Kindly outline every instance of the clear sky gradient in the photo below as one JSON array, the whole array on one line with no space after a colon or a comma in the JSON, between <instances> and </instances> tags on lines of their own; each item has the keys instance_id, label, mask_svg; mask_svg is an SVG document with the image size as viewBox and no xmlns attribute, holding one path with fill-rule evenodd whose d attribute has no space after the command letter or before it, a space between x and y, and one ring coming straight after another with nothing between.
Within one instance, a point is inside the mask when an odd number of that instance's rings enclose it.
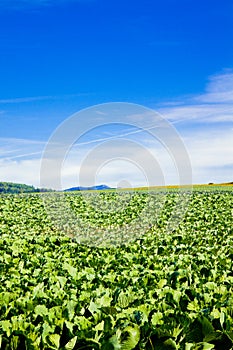
<instances>
[{"instance_id":1,"label":"clear sky gradient","mask_svg":"<svg viewBox=\"0 0 233 350\"><path fill-rule=\"evenodd\" d=\"M233 4L231 0L226 0L222 2L210 0L166 0L162 1L148 0L120 0L116 1L102 0L20 0L16 1L0 0L0 181L12 181L38 185L41 153L50 135L59 124L72 114L84 108L107 102L125 102L141 104L158 111L176 127L188 150L193 167L193 182L214 182L233 181ZM122 172L122 163L113 162L112 173L110 165L98 180L113 186L123 179L127 179L134 186L143 185L144 181L133 171ZM64 187L77 185L75 167L80 161L74 150L67 163L67 176L64 180ZM176 177L170 176L167 181L172 184L177 181ZM144 141L144 145L153 152L153 147ZM89 136L98 139L101 135L93 135ZM143 144L143 133L139 138ZM120 178L116 175L119 169Z\"/></svg>"}]
</instances>

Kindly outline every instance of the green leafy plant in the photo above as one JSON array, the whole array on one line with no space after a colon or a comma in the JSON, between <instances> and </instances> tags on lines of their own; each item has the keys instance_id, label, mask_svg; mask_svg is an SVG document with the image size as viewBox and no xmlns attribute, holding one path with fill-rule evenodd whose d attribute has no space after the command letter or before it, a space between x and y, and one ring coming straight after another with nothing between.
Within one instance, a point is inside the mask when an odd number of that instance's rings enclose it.
<instances>
[{"instance_id":1,"label":"green leafy plant","mask_svg":"<svg viewBox=\"0 0 233 350\"><path fill-rule=\"evenodd\" d=\"M194 190L184 219L174 231L168 234L166 230L167 221L172 214L173 207L178 191L172 188L166 195L166 202L158 192L156 199L159 206L160 198L163 204L154 224L139 239L135 231L127 233L137 238L118 246L95 246L80 244L72 231L65 234L66 230L60 230L46 213L43 203L43 194L13 195L0 195L0 348L12 350L28 349L33 350L61 349L66 350L80 349L147 350L170 349L193 350L229 350L233 348L233 265L233 250L232 246L233 232L233 218L232 213L233 203L232 190L210 186L208 190L202 187ZM84 201L79 193L66 194L66 200L77 215L81 215L89 228L109 227L109 233L111 237L111 226L120 226L139 214L147 201L147 194L143 191L134 192L133 198L127 191L122 193L122 204L125 200L125 209L114 214L114 210L107 212L96 210L93 201L98 208L105 208L115 201L114 193L98 192L88 194L90 201ZM86 230L87 237L95 237L96 232ZM65 222L62 217L60 225Z\"/></svg>"}]
</instances>

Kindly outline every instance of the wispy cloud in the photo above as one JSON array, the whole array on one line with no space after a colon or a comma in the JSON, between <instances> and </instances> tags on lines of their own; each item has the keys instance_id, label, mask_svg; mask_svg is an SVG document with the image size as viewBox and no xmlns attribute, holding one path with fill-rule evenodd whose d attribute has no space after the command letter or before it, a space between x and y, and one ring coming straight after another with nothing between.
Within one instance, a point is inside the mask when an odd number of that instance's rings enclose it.
<instances>
[{"instance_id":1,"label":"wispy cloud","mask_svg":"<svg viewBox=\"0 0 233 350\"><path fill-rule=\"evenodd\" d=\"M26 146L31 145L45 145L45 143L44 141L36 140L27 139L19 138L13 138L4 137L0 138L0 144L3 143L10 145L14 144L21 145L21 146L24 145Z\"/></svg>"},{"instance_id":2,"label":"wispy cloud","mask_svg":"<svg viewBox=\"0 0 233 350\"><path fill-rule=\"evenodd\" d=\"M212 105L201 103L202 104L192 105L178 106L171 108L164 108L160 110L161 114L166 117L170 121L175 123L177 122L188 121L209 123L222 122L233 122L233 105L217 104Z\"/></svg>"},{"instance_id":3,"label":"wispy cloud","mask_svg":"<svg viewBox=\"0 0 233 350\"><path fill-rule=\"evenodd\" d=\"M11 162L17 159L30 159L35 158L36 155L38 159L42 154L42 152L46 143L42 141L25 139L9 138L0 138L0 160L3 160Z\"/></svg>"},{"instance_id":4,"label":"wispy cloud","mask_svg":"<svg viewBox=\"0 0 233 350\"><path fill-rule=\"evenodd\" d=\"M141 129L128 129L128 131L122 133L110 134L110 136L103 137L101 138L97 138L87 141L82 142L78 142L77 144L78 148L80 146L93 144L97 143L102 142L113 140L121 138L125 138L132 135L145 133L146 132L157 128L157 126L153 126L155 125L152 126L147 128Z\"/></svg>"},{"instance_id":5,"label":"wispy cloud","mask_svg":"<svg viewBox=\"0 0 233 350\"><path fill-rule=\"evenodd\" d=\"M9 104L28 103L37 101L52 100L57 100L75 97L80 97L84 96L91 95L91 93L75 93L77 94L59 95L54 95L40 96L24 97L14 98L4 99L0 99L0 104ZM1 114L1 110L0 112Z\"/></svg>"},{"instance_id":6,"label":"wispy cloud","mask_svg":"<svg viewBox=\"0 0 233 350\"><path fill-rule=\"evenodd\" d=\"M133 186L147 185L145 174L140 169L137 165L142 165L143 170L151 168L151 159L146 157L147 153L150 153L158 164L158 170L153 178L154 184L175 184L179 183L179 177L173 162L167 150L163 147L153 143L144 145L145 151L139 149L139 145L128 144L123 140L115 141L110 140L99 149L89 145L91 147L73 147L64 162L61 171L62 188L66 188L78 185L79 172L82 171L84 178L88 180L92 173L96 183L106 183L115 187L121 180L126 180ZM193 183L200 183L232 181L232 152L233 146L232 129L221 128L209 130L207 125L206 128L193 131L191 128L184 131L182 137L189 154L192 166L193 178ZM16 155L24 155L26 158L16 157L12 157L6 154L4 158L0 159L0 171L1 181L9 181L26 183L40 186L40 155L30 155L30 152L23 154L24 148L18 154L17 147L13 150ZM32 153L38 150L36 142L30 141L27 145L26 149ZM51 187L53 187L52 174L48 174L51 179ZM89 156L91 151L93 155L86 163ZM13 146L20 145L20 139ZM96 171L95 164L100 165ZM86 183L86 185L91 185L94 183ZM163 176L159 175L160 169Z\"/></svg>"},{"instance_id":7,"label":"wispy cloud","mask_svg":"<svg viewBox=\"0 0 233 350\"><path fill-rule=\"evenodd\" d=\"M214 75L210 77L209 82L207 86L206 93L198 96L196 98L197 102L198 101L217 104L215 103L229 103L233 104L233 74L232 72L228 72L220 75Z\"/></svg>"},{"instance_id":8,"label":"wispy cloud","mask_svg":"<svg viewBox=\"0 0 233 350\"><path fill-rule=\"evenodd\" d=\"M223 182L232 181L232 168L233 160L232 156L233 142L233 100L231 96L233 89L233 72L228 72L211 77L204 93L194 96L184 98L182 102L177 102L172 105L162 106L160 110L161 114L177 126L182 124L181 135L191 160L194 183ZM179 183L175 169L168 152L152 139L147 139L146 131L128 127L128 128L115 130L109 129L102 134L97 128L90 136L86 136L73 146L70 153L64 161L64 166L62 170L63 189L77 184L78 174L82 166L82 162L97 145L106 142L106 148L102 152L92 153L97 156L93 158L100 166L101 171L96 174L96 182L103 182L115 187L120 180L126 180L134 186L143 185L143 174L138 171L132 163L128 163L122 159L114 160L114 155L125 155L146 167L150 167L150 160L146 161L145 154L127 146L124 140L134 140L144 146L154 157L163 173L166 184ZM27 183L40 186L40 159L46 143L41 141L32 140L0 138L0 172L1 180ZM93 160L83 168L86 179L93 170ZM155 185L163 178L154 177ZM114 140L121 138L115 149ZM151 128L156 127L151 124ZM147 130L149 132L150 124Z\"/></svg>"},{"instance_id":9,"label":"wispy cloud","mask_svg":"<svg viewBox=\"0 0 233 350\"><path fill-rule=\"evenodd\" d=\"M16 98L2 99L0 100L0 104L11 104L22 103L26 103L30 102L46 100L50 100L56 98L53 96L39 96L35 97L28 97Z\"/></svg>"},{"instance_id":10,"label":"wispy cloud","mask_svg":"<svg viewBox=\"0 0 233 350\"><path fill-rule=\"evenodd\" d=\"M172 122L176 123L177 122L188 121L209 123L226 122L233 122L233 71L228 71L228 72L210 77L204 93L202 94L189 97L185 96L182 100L171 102L165 106L161 106L159 110L161 114Z\"/></svg>"}]
</instances>

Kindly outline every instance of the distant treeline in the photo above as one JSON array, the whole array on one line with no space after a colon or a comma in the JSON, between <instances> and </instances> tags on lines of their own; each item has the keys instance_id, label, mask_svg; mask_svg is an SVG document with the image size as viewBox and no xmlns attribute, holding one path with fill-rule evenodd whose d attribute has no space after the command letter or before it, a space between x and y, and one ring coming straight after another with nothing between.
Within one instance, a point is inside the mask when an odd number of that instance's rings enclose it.
<instances>
[{"instance_id":1,"label":"distant treeline","mask_svg":"<svg viewBox=\"0 0 233 350\"><path fill-rule=\"evenodd\" d=\"M41 192L45 192L52 191L47 189L42 189L36 188L33 186L22 184L7 182L0 182L0 193L6 194L8 193L12 194L17 193L26 193Z\"/></svg>"}]
</instances>

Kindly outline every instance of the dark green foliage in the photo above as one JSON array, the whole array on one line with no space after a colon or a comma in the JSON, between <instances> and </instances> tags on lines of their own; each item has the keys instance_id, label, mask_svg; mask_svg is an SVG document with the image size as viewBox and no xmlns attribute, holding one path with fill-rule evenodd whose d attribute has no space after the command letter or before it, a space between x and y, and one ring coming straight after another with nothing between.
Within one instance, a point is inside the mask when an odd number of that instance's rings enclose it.
<instances>
[{"instance_id":1,"label":"dark green foliage","mask_svg":"<svg viewBox=\"0 0 233 350\"><path fill-rule=\"evenodd\" d=\"M22 184L7 182L0 182L0 193L5 194L14 194L25 193L44 192L50 191L52 190L42 189L36 188L33 186Z\"/></svg>"}]
</instances>

